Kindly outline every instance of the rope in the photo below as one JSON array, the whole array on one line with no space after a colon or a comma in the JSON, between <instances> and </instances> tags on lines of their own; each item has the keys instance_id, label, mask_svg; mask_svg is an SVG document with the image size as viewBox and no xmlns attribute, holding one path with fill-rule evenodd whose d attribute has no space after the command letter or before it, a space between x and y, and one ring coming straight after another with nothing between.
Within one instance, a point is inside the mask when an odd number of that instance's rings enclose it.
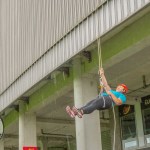
<instances>
[{"instance_id":1,"label":"rope","mask_svg":"<svg viewBox=\"0 0 150 150\"><path fill-rule=\"evenodd\" d=\"M102 68L102 59L101 46L101 41L100 37L97 41L98 45L98 59L99 63L98 61L99 69ZM113 109L114 123L114 131L113 136L114 134L113 139L113 150L115 150L115 146L116 140L115 142L116 138L115 135L116 137L116 119L114 107L113 105ZM100 88L101 86L100 93L104 92L103 91L103 85L101 76L99 80L100 84Z\"/></svg>"},{"instance_id":2,"label":"rope","mask_svg":"<svg viewBox=\"0 0 150 150\"><path fill-rule=\"evenodd\" d=\"M113 141L113 150L115 150L115 146L116 140L115 142L116 138L115 136L116 134L116 119L114 106L113 105L113 110L114 122L114 131L113 136L114 134Z\"/></svg>"},{"instance_id":3,"label":"rope","mask_svg":"<svg viewBox=\"0 0 150 150\"><path fill-rule=\"evenodd\" d=\"M98 56L99 64L99 68L102 68L102 60L101 47L101 42L100 38L97 40L98 44Z\"/></svg>"},{"instance_id":4,"label":"rope","mask_svg":"<svg viewBox=\"0 0 150 150\"><path fill-rule=\"evenodd\" d=\"M102 68L102 59L101 46L101 40L100 37L97 41L98 45L98 60L99 62L98 63L99 69ZM103 85L101 75L99 79L100 93L104 92L103 91Z\"/></svg>"}]
</instances>

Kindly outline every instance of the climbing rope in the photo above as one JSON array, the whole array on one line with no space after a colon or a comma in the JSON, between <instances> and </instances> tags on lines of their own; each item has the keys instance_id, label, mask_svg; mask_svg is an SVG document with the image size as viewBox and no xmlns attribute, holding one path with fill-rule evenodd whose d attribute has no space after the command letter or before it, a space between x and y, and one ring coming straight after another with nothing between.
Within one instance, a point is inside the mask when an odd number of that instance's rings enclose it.
<instances>
[{"instance_id":1,"label":"climbing rope","mask_svg":"<svg viewBox=\"0 0 150 150\"><path fill-rule=\"evenodd\" d=\"M115 138L116 134L116 119L114 106L113 105L113 110L114 122L114 131L113 136L114 134L113 141L113 150L115 150L115 145L116 141L115 143L116 137Z\"/></svg>"},{"instance_id":2,"label":"climbing rope","mask_svg":"<svg viewBox=\"0 0 150 150\"><path fill-rule=\"evenodd\" d=\"M101 47L101 41L100 37L97 41L98 45L98 56L99 64L99 68L102 68L102 60Z\"/></svg>"},{"instance_id":3,"label":"climbing rope","mask_svg":"<svg viewBox=\"0 0 150 150\"><path fill-rule=\"evenodd\" d=\"M98 59L99 63L98 61L99 65L98 63L99 66L99 69L102 68L102 60L101 45L101 41L100 37L97 41L98 47ZM115 138L116 134L116 119L114 106L113 107L114 124L114 131L113 136L114 134L113 139L113 150L115 150L115 142L116 136ZM100 76L99 81L100 91L100 95L103 91L103 87L104 88L102 81L102 77Z\"/></svg>"},{"instance_id":4,"label":"climbing rope","mask_svg":"<svg viewBox=\"0 0 150 150\"><path fill-rule=\"evenodd\" d=\"M98 63L99 69L102 68L102 59L101 46L101 40L100 37L97 41L98 47ZM101 76L99 74L99 81L100 93L104 92L103 91L103 85ZM98 71L100 74L99 70Z\"/></svg>"}]
</instances>

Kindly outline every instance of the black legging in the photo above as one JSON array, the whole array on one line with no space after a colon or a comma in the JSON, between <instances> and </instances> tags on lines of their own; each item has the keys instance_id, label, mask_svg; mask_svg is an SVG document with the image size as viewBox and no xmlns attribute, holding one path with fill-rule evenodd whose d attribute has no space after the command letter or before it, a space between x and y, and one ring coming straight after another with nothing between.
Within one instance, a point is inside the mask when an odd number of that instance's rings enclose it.
<instances>
[{"instance_id":1,"label":"black legging","mask_svg":"<svg viewBox=\"0 0 150 150\"><path fill-rule=\"evenodd\" d=\"M84 114L89 114L93 112L95 110L102 110L107 109L112 107L112 101L113 101L111 97L109 96L98 96L97 98L92 100L89 102L84 106L79 109L82 109Z\"/></svg>"}]
</instances>

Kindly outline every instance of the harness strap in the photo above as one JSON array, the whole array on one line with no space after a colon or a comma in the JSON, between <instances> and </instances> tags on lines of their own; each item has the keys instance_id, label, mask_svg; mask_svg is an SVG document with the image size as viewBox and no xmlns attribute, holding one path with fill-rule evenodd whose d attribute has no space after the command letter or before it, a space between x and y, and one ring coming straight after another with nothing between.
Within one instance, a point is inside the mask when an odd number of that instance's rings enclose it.
<instances>
[{"instance_id":1,"label":"harness strap","mask_svg":"<svg viewBox=\"0 0 150 150\"><path fill-rule=\"evenodd\" d=\"M104 96L102 96L103 100L104 103L103 108L105 108L106 104Z\"/></svg>"}]
</instances>

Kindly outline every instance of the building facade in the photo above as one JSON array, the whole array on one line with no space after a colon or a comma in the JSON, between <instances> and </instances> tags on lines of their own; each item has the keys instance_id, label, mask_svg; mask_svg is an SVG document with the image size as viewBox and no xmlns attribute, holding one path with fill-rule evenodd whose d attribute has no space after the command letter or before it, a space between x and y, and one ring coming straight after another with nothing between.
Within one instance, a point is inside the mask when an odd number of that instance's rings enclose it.
<instances>
[{"instance_id":1,"label":"building facade","mask_svg":"<svg viewBox=\"0 0 150 150\"><path fill-rule=\"evenodd\" d=\"M0 0L0 43L1 61L0 66L1 70L0 77L0 115L4 123L4 135L0 142L0 150L18 149L22 150L24 146L30 147L31 146L37 147L42 150L112 150L148 149L150 142L149 124L150 104L149 100L150 90L149 86L150 80L150 73L149 69L150 61L150 27L150 0L55 0ZM86 115L83 119L70 119L65 112L65 106L72 105L81 106L96 96L99 92L98 88L99 82L98 72L100 56L98 52L99 46L101 47L101 53L103 65L108 81L112 88L122 82L127 84L129 88L127 95L127 104L119 107L115 107L115 114L112 109L103 111L96 111L90 115Z\"/></svg>"}]
</instances>

